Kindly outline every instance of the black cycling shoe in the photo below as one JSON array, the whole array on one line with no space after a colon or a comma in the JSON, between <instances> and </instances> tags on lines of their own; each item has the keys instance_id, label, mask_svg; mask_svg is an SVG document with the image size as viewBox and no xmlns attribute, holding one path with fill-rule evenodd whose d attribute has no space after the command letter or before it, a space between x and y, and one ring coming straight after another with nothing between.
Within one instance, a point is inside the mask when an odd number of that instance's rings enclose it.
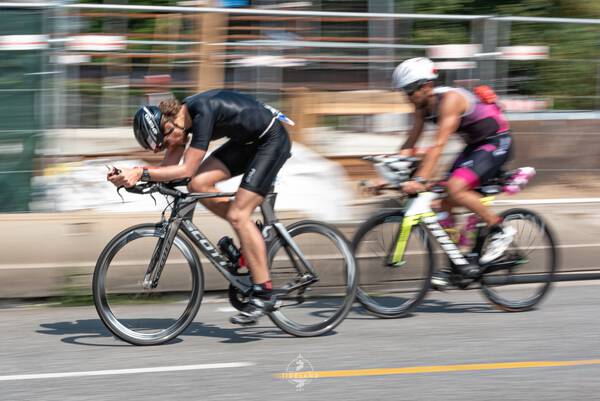
<instances>
[{"instance_id":1,"label":"black cycling shoe","mask_svg":"<svg viewBox=\"0 0 600 401\"><path fill-rule=\"evenodd\" d=\"M451 273L450 269L445 269L434 273L431 278L431 285L432 289L439 291L444 291L450 287L451 283Z\"/></svg>"},{"instance_id":2,"label":"black cycling shoe","mask_svg":"<svg viewBox=\"0 0 600 401\"><path fill-rule=\"evenodd\" d=\"M243 311L236 315L231 317L229 321L233 324L242 325L249 325L256 324L261 317L265 315L265 311L252 305L247 305Z\"/></svg>"},{"instance_id":3,"label":"black cycling shoe","mask_svg":"<svg viewBox=\"0 0 600 401\"><path fill-rule=\"evenodd\" d=\"M269 292L267 293L259 293L251 295L249 303L244 310L237 315L231 317L230 322L234 324L245 325L255 324L261 317L268 313L275 311L278 306L277 298L273 292Z\"/></svg>"},{"instance_id":4,"label":"black cycling shoe","mask_svg":"<svg viewBox=\"0 0 600 401\"><path fill-rule=\"evenodd\" d=\"M454 265L450 268L444 269L433 274L430 282L431 286L434 290L443 291L454 285L459 288L466 288L472 281L480 276L484 269L476 265L470 264L465 266L458 266Z\"/></svg>"},{"instance_id":5,"label":"black cycling shoe","mask_svg":"<svg viewBox=\"0 0 600 401\"><path fill-rule=\"evenodd\" d=\"M458 273L465 278L468 278L473 279L479 277L481 274L482 270L479 265L469 264L468 265L460 266L454 266L454 271Z\"/></svg>"}]
</instances>

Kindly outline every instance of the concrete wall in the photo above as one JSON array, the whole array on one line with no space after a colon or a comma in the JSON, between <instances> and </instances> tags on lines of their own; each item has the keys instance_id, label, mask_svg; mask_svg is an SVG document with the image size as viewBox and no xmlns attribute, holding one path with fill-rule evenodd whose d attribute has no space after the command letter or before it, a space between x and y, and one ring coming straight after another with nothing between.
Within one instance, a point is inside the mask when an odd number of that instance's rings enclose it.
<instances>
[{"instance_id":1,"label":"concrete wall","mask_svg":"<svg viewBox=\"0 0 600 401\"><path fill-rule=\"evenodd\" d=\"M117 233L130 226L143 223L155 223L159 221L159 213L100 213L88 211L82 211L77 213L37 214L8 214L0 215L0 231L2 238L2 256L0 260L0 298L15 298L60 295L69 291L90 293L91 280L96 260L104 247ZM227 222L205 212L197 212L194 218L194 223L214 244L224 235L234 236ZM204 266L206 288L210 290L226 288L226 282L207 260L201 259ZM280 219L285 223L298 219L299 215L293 212L283 212Z\"/></svg>"},{"instance_id":2,"label":"concrete wall","mask_svg":"<svg viewBox=\"0 0 600 401\"><path fill-rule=\"evenodd\" d=\"M600 120L540 120L538 121L512 121L511 125L514 132L515 144L515 158L512 165L532 165L541 172L536 182L541 183L552 182L558 177L572 176L573 179L582 176L597 177L600 170Z\"/></svg>"},{"instance_id":3,"label":"concrete wall","mask_svg":"<svg viewBox=\"0 0 600 401\"><path fill-rule=\"evenodd\" d=\"M157 222L159 218L158 213L99 213L88 211L74 213L39 214L0 214L0 232L2 251L0 259L0 298L15 298L59 295L69 291L89 293L92 273L98 256L105 245L110 239L124 228L140 223ZM552 184L562 180L568 183L578 182L578 186L597 182L598 175L596 170L600 169L600 149L599 120L564 120L560 121L516 121L512 123L515 132L516 150L514 165L533 165L541 171L533 186L541 183ZM193 222L215 243L223 235L232 235L227 223L205 213L197 213ZM222 289L226 287L226 281L205 261L206 289ZM302 217L296 212L280 212L279 216L285 222L291 222ZM354 228L351 223L341 227L350 239ZM580 266L595 266L595 260L581 260ZM557 197L572 197L571 193L566 191ZM572 218L566 217L556 223L567 222ZM576 232L586 232L578 228Z\"/></svg>"}]
</instances>

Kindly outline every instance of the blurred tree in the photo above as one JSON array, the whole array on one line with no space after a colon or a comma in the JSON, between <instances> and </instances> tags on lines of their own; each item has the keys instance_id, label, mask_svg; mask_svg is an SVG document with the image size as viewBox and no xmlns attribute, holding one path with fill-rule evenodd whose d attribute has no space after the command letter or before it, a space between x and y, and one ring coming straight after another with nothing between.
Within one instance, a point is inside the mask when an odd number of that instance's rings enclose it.
<instances>
[{"instance_id":1,"label":"blurred tree","mask_svg":"<svg viewBox=\"0 0 600 401\"><path fill-rule=\"evenodd\" d=\"M510 29L510 45L542 45L550 47L550 56L549 60L510 62L508 87L510 92L532 96L553 97L556 108L574 108L591 109L600 107L598 97L600 89L600 27L593 25L513 22L505 25L500 25L499 29ZM577 0L381 0L394 2L398 12L445 14L482 15L503 15L546 17L600 18L600 1ZM424 20L412 21L397 21L404 25L398 32L395 42L428 45L435 44L468 43L472 41L472 28L469 22ZM323 26L321 34L327 36L366 36L368 32L366 23L355 22L354 25L345 23L330 23ZM321 0L317 2L322 11L348 11L363 12L367 10L368 0ZM130 33L156 33L156 19L132 19L127 22ZM160 5L177 5L178 0L121 0L122 4L139 5L145 4ZM397 51L396 58L405 58L422 54L422 51ZM101 32L100 19L92 19L90 32ZM131 50L149 50L147 45L131 46ZM192 26L186 22L182 32L191 32ZM80 0L84 3L96 3L100 0Z\"/></svg>"},{"instance_id":2,"label":"blurred tree","mask_svg":"<svg viewBox=\"0 0 600 401\"><path fill-rule=\"evenodd\" d=\"M600 69L600 27L593 25L512 22L509 28L511 45L539 45L548 46L550 50L549 60L511 62L509 69L509 87L512 92L524 95L550 97L554 99L554 107L558 109L593 109L599 107ZM453 0L396 0L397 8L404 7L410 2L415 13L454 14L474 15L472 14L577 18L600 18L600 2L585 0ZM412 39L419 44L433 44L466 43L470 42L470 28L468 23L437 21L418 21L414 23Z\"/></svg>"}]
</instances>

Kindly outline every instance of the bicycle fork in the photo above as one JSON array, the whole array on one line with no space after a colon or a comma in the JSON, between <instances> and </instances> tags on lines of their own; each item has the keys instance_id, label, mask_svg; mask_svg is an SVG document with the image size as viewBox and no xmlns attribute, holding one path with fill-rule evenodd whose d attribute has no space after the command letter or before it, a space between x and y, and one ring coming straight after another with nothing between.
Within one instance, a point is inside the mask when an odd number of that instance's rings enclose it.
<instances>
[{"instance_id":1,"label":"bicycle fork","mask_svg":"<svg viewBox=\"0 0 600 401\"><path fill-rule=\"evenodd\" d=\"M158 285L159 280L167 259L180 224L182 219L181 218L177 218L171 223L164 221L157 225L157 230L159 234L159 238L156 245L149 263L142 285L144 289L155 289Z\"/></svg>"},{"instance_id":2,"label":"bicycle fork","mask_svg":"<svg viewBox=\"0 0 600 401\"><path fill-rule=\"evenodd\" d=\"M436 215L430 207L431 202L439 196L435 193L431 192L422 192L415 198L411 200L406 212L394 246L388 257L388 266L398 267L404 264L403 258L409 236L413 226L423 222L426 226L428 230L435 238L443 250L455 265L465 266L469 264L454 242L450 239L447 233L441 226L437 220Z\"/></svg>"}]
</instances>

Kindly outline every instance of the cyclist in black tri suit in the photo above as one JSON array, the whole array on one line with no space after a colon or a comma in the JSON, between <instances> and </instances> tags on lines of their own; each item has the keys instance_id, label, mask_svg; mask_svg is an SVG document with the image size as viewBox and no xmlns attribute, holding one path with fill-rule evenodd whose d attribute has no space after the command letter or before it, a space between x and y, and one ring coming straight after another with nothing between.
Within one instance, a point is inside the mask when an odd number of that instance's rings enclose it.
<instances>
[{"instance_id":1,"label":"cyclist in black tri suit","mask_svg":"<svg viewBox=\"0 0 600 401\"><path fill-rule=\"evenodd\" d=\"M462 206L479 215L488 225L492 234L490 243L478 261L482 264L489 263L499 258L506 250L512 241L516 232L513 227L503 225L500 217L492 210L480 202L481 195L473 189L497 175L503 164L508 161L512 150L512 138L508 123L497 104L477 97L471 92L461 88L435 87L434 82L437 77L437 73L431 60L422 57L406 60L395 69L393 76L393 85L395 89L403 90L415 108L415 115L413 128L399 153L405 156L414 155L414 147L423 132L424 123L429 120L437 125L437 134L433 145L428 150L419 169L412 180L403 184L403 190L408 193L422 192L426 189L425 185L432 176L435 167L450 136L455 132L460 135L467 145L450 169L447 184L448 198L443 201L442 208L449 213L448 219L452 220L451 209L455 206ZM447 274L441 272L433 277L432 284L442 287L448 285ZM467 276L475 276L480 273L478 266L469 266L459 272ZM454 225L449 221L440 221L442 226Z\"/></svg>"},{"instance_id":2,"label":"cyclist in black tri suit","mask_svg":"<svg viewBox=\"0 0 600 401\"><path fill-rule=\"evenodd\" d=\"M185 98L181 103L174 99L161 102L160 106L143 106L134 116L134 134L140 145L155 152L167 150L160 167L142 167L131 169L122 169L120 174L109 174L108 180L116 186L131 187L139 181L169 181L193 176L188 186L190 192L219 192L214 185L235 176L243 174L243 178L234 200L219 198L201 200L202 204L217 215L225 219L231 224L239 238L244 258L248 265L254 285L249 308L230 319L234 324L250 324L275 307L271 281L267 264L266 247L261 233L251 218L252 212L259 206L270 189L281 167L290 156L291 142L288 134L281 121L294 124L277 110L244 94L227 90L211 90ZM224 137L230 139L205 159L210 141Z\"/></svg>"}]
</instances>

